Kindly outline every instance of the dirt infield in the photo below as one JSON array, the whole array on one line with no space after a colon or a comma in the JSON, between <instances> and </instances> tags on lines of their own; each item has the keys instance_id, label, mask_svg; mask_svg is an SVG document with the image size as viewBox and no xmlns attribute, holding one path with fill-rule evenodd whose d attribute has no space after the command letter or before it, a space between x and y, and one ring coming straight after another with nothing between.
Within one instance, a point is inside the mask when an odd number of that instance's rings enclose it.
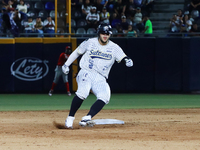
<instances>
[{"instance_id":1,"label":"dirt infield","mask_svg":"<svg viewBox=\"0 0 200 150\"><path fill-rule=\"evenodd\" d=\"M133 110L103 110L93 119L117 119L125 121L125 125L97 125L93 127L79 127L78 123L83 115L84 116L87 112L86 110L79 110L76 116L73 130L62 129L58 129L53 125L53 121L63 124L66 117L67 117L68 111L38 111L16 112L0 112L0 149L3 150L56 150L91 150L89 149L98 150L200 150L200 109L135 109Z\"/></svg>"}]
</instances>

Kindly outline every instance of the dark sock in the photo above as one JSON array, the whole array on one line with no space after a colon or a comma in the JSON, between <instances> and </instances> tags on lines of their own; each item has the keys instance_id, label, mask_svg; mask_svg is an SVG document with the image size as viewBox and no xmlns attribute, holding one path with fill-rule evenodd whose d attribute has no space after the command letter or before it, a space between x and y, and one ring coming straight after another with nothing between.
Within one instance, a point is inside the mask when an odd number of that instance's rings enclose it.
<instances>
[{"instance_id":1,"label":"dark sock","mask_svg":"<svg viewBox=\"0 0 200 150\"><path fill-rule=\"evenodd\" d=\"M83 101L82 99L81 99L77 96L75 96L72 101L70 110L69 115L70 116L74 116L77 111L80 107Z\"/></svg>"},{"instance_id":2,"label":"dark sock","mask_svg":"<svg viewBox=\"0 0 200 150\"><path fill-rule=\"evenodd\" d=\"M106 103L101 100L97 100L91 107L89 113L86 115L91 115L91 117L95 116L104 106L105 104Z\"/></svg>"}]
</instances>

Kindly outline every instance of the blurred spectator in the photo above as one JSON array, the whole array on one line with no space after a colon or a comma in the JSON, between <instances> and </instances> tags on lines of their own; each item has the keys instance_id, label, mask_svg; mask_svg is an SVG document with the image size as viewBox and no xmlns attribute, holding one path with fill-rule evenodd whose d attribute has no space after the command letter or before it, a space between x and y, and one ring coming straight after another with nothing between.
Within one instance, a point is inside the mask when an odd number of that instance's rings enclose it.
<instances>
[{"instance_id":1,"label":"blurred spectator","mask_svg":"<svg viewBox=\"0 0 200 150\"><path fill-rule=\"evenodd\" d=\"M141 12L141 8L139 7L137 7L136 12L133 19L133 26L135 27L140 31L144 30L144 24L142 18L143 16Z\"/></svg>"},{"instance_id":2,"label":"blurred spectator","mask_svg":"<svg viewBox=\"0 0 200 150\"><path fill-rule=\"evenodd\" d=\"M101 5L102 3L103 7L106 7L108 3L108 0L101 0Z\"/></svg>"},{"instance_id":3,"label":"blurred spectator","mask_svg":"<svg viewBox=\"0 0 200 150\"><path fill-rule=\"evenodd\" d=\"M134 0L134 2L136 6L137 7L141 7L142 9L144 1L145 0Z\"/></svg>"},{"instance_id":4,"label":"blurred spectator","mask_svg":"<svg viewBox=\"0 0 200 150\"><path fill-rule=\"evenodd\" d=\"M126 5L126 9L125 14L127 17L128 18L132 20L133 20L133 16L135 15L136 11L136 7L134 1L135 0L129 0Z\"/></svg>"},{"instance_id":5,"label":"blurred spectator","mask_svg":"<svg viewBox=\"0 0 200 150\"><path fill-rule=\"evenodd\" d=\"M2 21L3 23L2 17L3 13L3 9L0 9L0 33L2 30Z\"/></svg>"},{"instance_id":6,"label":"blurred spectator","mask_svg":"<svg viewBox=\"0 0 200 150\"><path fill-rule=\"evenodd\" d=\"M200 11L200 0L191 0L190 4L188 9L190 13L192 10L196 10Z\"/></svg>"},{"instance_id":7,"label":"blurred spectator","mask_svg":"<svg viewBox=\"0 0 200 150\"><path fill-rule=\"evenodd\" d=\"M31 36L27 33L34 33L34 23L32 19L32 17L28 17L28 22L24 22L24 25L25 29L24 29L26 34L26 38L27 37Z\"/></svg>"},{"instance_id":8,"label":"blurred spectator","mask_svg":"<svg viewBox=\"0 0 200 150\"><path fill-rule=\"evenodd\" d=\"M14 12L13 11L10 17L11 17L15 22L19 29L21 28L21 15L18 10L17 7Z\"/></svg>"},{"instance_id":9,"label":"blurred spectator","mask_svg":"<svg viewBox=\"0 0 200 150\"><path fill-rule=\"evenodd\" d=\"M128 28L129 29L125 31L127 37L137 37L137 32L134 30L133 29L132 25L129 25Z\"/></svg>"},{"instance_id":10,"label":"blurred spectator","mask_svg":"<svg viewBox=\"0 0 200 150\"><path fill-rule=\"evenodd\" d=\"M13 8L16 8L18 3L18 0L11 0L13 4L12 5Z\"/></svg>"},{"instance_id":11,"label":"blurred spectator","mask_svg":"<svg viewBox=\"0 0 200 150\"><path fill-rule=\"evenodd\" d=\"M190 36L200 36L200 29L198 28L198 24L197 23L193 23L192 27L189 32L192 33ZM194 34L195 33L197 34Z\"/></svg>"},{"instance_id":12,"label":"blurred spectator","mask_svg":"<svg viewBox=\"0 0 200 150\"><path fill-rule=\"evenodd\" d=\"M110 14L111 13L107 12L107 8L105 7L104 6L100 15L100 19L102 23L105 23L110 24L109 18L110 20Z\"/></svg>"},{"instance_id":13,"label":"blurred spectator","mask_svg":"<svg viewBox=\"0 0 200 150\"><path fill-rule=\"evenodd\" d=\"M86 1L82 4L81 11L82 9L82 14L84 17L88 15L90 12L92 5L91 7L90 0L84 0Z\"/></svg>"},{"instance_id":14,"label":"blurred spectator","mask_svg":"<svg viewBox=\"0 0 200 150\"><path fill-rule=\"evenodd\" d=\"M3 33L6 34L7 34L9 30L10 32L14 37L18 37L19 35L19 30L16 24L13 19L14 18L9 17L8 12L7 14L6 9L3 9L3 13L2 17L3 23L2 22L3 26Z\"/></svg>"},{"instance_id":15,"label":"blurred spectator","mask_svg":"<svg viewBox=\"0 0 200 150\"><path fill-rule=\"evenodd\" d=\"M113 13L114 9L115 0L109 0L107 4L106 5L107 8L110 13ZM104 5L104 7L105 7L105 6Z\"/></svg>"},{"instance_id":16,"label":"blurred spectator","mask_svg":"<svg viewBox=\"0 0 200 150\"><path fill-rule=\"evenodd\" d=\"M6 13L6 9L5 8L1 10L3 11L2 18L3 22L2 23L3 29L3 33L6 34L9 29L10 31L11 27L10 18L7 12Z\"/></svg>"},{"instance_id":17,"label":"blurred spectator","mask_svg":"<svg viewBox=\"0 0 200 150\"><path fill-rule=\"evenodd\" d=\"M82 5L82 0L71 0L71 10L80 10Z\"/></svg>"},{"instance_id":18,"label":"blurred spectator","mask_svg":"<svg viewBox=\"0 0 200 150\"><path fill-rule=\"evenodd\" d=\"M3 6L5 7L7 12L11 12L15 10L16 9L12 6L13 4L14 3L10 0L9 0L7 5Z\"/></svg>"},{"instance_id":19,"label":"blurred spectator","mask_svg":"<svg viewBox=\"0 0 200 150\"><path fill-rule=\"evenodd\" d=\"M54 19L53 21L50 15L49 17L48 15L47 20L44 21L45 33L55 33L55 24ZM48 37L54 37L54 34L49 34Z\"/></svg>"},{"instance_id":20,"label":"blurred spectator","mask_svg":"<svg viewBox=\"0 0 200 150\"><path fill-rule=\"evenodd\" d=\"M199 11L198 10L194 10L190 13L187 14L190 14L193 19L198 20L199 18ZM189 11L188 10L188 12L189 12Z\"/></svg>"},{"instance_id":21,"label":"blurred spectator","mask_svg":"<svg viewBox=\"0 0 200 150\"><path fill-rule=\"evenodd\" d=\"M120 26L121 26L123 31L128 30L128 27L129 25L126 19L126 16L122 16L121 19L121 21Z\"/></svg>"},{"instance_id":22,"label":"blurred spectator","mask_svg":"<svg viewBox=\"0 0 200 150\"><path fill-rule=\"evenodd\" d=\"M43 37L43 21L42 23L41 18L39 15L36 19L36 22L34 23L35 31L34 29L35 33L39 33L38 37Z\"/></svg>"},{"instance_id":23,"label":"blurred spectator","mask_svg":"<svg viewBox=\"0 0 200 150\"><path fill-rule=\"evenodd\" d=\"M125 15L126 5L126 4L121 1L123 0L117 0L117 1L114 5L114 11L117 15L118 18L122 18L120 17Z\"/></svg>"},{"instance_id":24,"label":"blurred spectator","mask_svg":"<svg viewBox=\"0 0 200 150\"><path fill-rule=\"evenodd\" d=\"M117 28L118 32L117 37L124 37L124 33L122 27L118 25Z\"/></svg>"},{"instance_id":25,"label":"blurred spectator","mask_svg":"<svg viewBox=\"0 0 200 150\"><path fill-rule=\"evenodd\" d=\"M20 2L17 6L16 9L20 10L18 11L20 12L27 13L27 6L24 2L24 0L20 0Z\"/></svg>"},{"instance_id":26,"label":"blurred spectator","mask_svg":"<svg viewBox=\"0 0 200 150\"><path fill-rule=\"evenodd\" d=\"M103 5L101 3L102 0L96 0L96 3L95 1L94 5L97 9L97 13L100 14L103 8Z\"/></svg>"},{"instance_id":27,"label":"blurred spectator","mask_svg":"<svg viewBox=\"0 0 200 150\"><path fill-rule=\"evenodd\" d=\"M176 33L174 32L179 32L180 30L180 25L181 25L179 20L177 20L177 16L178 15L174 14L170 21L169 28L170 26L170 31L168 32Z\"/></svg>"},{"instance_id":28,"label":"blurred spectator","mask_svg":"<svg viewBox=\"0 0 200 150\"><path fill-rule=\"evenodd\" d=\"M20 0L20 2L17 6L16 9L18 9L18 10L21 14L22 15L21 19L23 20L27 19L27 14L26 16L27 10L27 6L24 2L24 0Z\"/></svg>"},{"instance_id":29,"label":"blurred spectator","mask_svg":"<svg viewBox=\"0 0 200 150\"><path fill-rule=\"evenodd\" d=\"M183 19L184 15L181 9L178 9L177 12L177 14L173 14L172 19L171 17L169 25L170 28L169 32L175 33L176 32L180 32L182 21L183 23ZM186 13L187 15L187 12Z\"/></svg>"},{"instance_id":30,"label":"blurred spectator","mask_svg":"<svg viewBox=\"0 0 200 150\"><path fill-rule=\"evenodd\" d=\"M78 5L79 4L79 0L71 0L71 5L74 6Z\"/></svg>"},{"instance_id":31,"label":"blurred spectator","mask_svg":"<svg viewBox=\"0 0 200 150\"><path fill-rule=\"evenodd\" d=\"M189 32L191 29L192 25L192 21L190 19L189 15L185 15L182 22L181 27L180 33L181 32Z\"/></svg>"},{"instance_id":32,"label":"blurred spectator","mask_svg":"<svg viewBox=\"0 0 200 150\"><path fill-rule=\"evenodd\" d=\"M183 19L184 15L182 10L180 9L178 9L177 12L177 20L181 20L180 21Z\"/></svg>"},{"instance_id":33,"label":"blurred spectator","mask_svg":"<svg viewBox=\"0 0 200 150\"><path fill-rule=\"evenodd\" d=\"M118 14L114 13L113 14L110 20L111 20L110 23L111 21L111 25L113 28L117 28L117 25L120 24L121 21L118 17L117 19L117 15Z\"/></svg>"},{"instance_id":34,"label":"blurred spectator","mask_svg":"<svg viewBox=\"0 0 200 150\"><path fill-rule=\"evenodd\" d=\"M2 0L2 4L4 5L8 5L8 1L10 0Z\"/></svg>"},{"instance_id":35,"label":"blurred spectator","mask_svg":"<svg viewBox=\"0 0 200 150\"><path fill-rule=\"evenodd\" d=\"M96 8L97 7L93 6L90 13L86 16L86 19L88 28L93 28L97 29L100 18L98 13L96 12Z\"/></svg>"},{"instance_id":36,"label":"blurred spectator","mask_svg":"<svg viewBox=\"0 0 200 150\"><path fill-rule=\"evenodd\" d=\"M148 16L144 16L143 20L145 23L145 29L143 30L144 36L149 37L147 36L151 36L153 32L152 22L150 20Z\"/></svg>"},{"instance_id":37,"label":"blurred spectator","mask_svg":"<svg viewBox=\"0 0 200 150\"><path fill-rule=\"evenodd\" d=\"M154 5L154 0L145 0L144 2L144 6L143 6L148 15L149 17L152 11L153 11Z\"/></svg>"}]
</instances>

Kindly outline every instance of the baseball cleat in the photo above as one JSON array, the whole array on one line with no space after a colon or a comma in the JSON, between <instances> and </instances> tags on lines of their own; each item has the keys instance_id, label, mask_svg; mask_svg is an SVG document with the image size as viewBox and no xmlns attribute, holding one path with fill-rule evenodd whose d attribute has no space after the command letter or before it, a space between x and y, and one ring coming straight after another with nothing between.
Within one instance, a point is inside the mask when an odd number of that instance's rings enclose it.
<instances>
[{"instance_id":1,"label":"baseball cleat","mask_svg":"<svg viewBox=\"0 0 200 150\"><path fill-rule=\"evenodd\" d=\"M69 92L67 92L68 96L71 96L71 93Z\"/></svg>"},{"instance_id":2,"label":"baseball cleat","mask_svg":"<svg viewBox=\"0 0 200 150\"><path fill-rule=\"evenodd\" d=\"M95 123L92 119L91 121L91 116L89 115L90 116L86 116L82 117L82 119L79 123L80 126L84 127L89 126L87 127L92 127L96 124Z\"/></svg>"},{"instance_id":3,"label":"baseball cleat","mask_svg":"<svg viewBox=\"0 0 200 150\"><path fill-rule=\"evenodd\" d=\"M79 123L80 126L84 127L88 126L89 127L93 127L95 124L95 122L91 120L81 120Z\"/></svg>"},{"instance_id":4,"label":"baseball cleat","mask_svg":"<svg viewBox=\"0 0 200 150\"><path fill-rule=\"evenodd\" d=\"M73 129L73 122L75 118L76 117L68 116L65 121L65 127L69 129Z\"/></svg>"},{"instance_id":5,"label":"baseball cleat","mask_svg":"<svg viewBox=\"0 0 200 150\"><path fill-rule=\"evenodd\" d=\"M48 94L50 96L52 96L53 92L51 89Z\"/></svg>"}]
</instances>

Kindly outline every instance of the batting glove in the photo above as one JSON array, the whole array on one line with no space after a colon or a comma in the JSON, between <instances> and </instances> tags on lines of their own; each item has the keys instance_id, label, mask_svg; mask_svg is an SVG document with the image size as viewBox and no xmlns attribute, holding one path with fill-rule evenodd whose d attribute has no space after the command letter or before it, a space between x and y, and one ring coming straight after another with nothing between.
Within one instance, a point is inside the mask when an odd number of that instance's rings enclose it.
<instances>
[{"instance_id":1,"label":"batting glove","mask_svg":"<svg viewBox=\"0 0 200 150\"><path fill-rule=\"evenodd\" d=\"M133 61L131 59L125 58L125 62L127 63L125 63L127 67L132 67L133 65Z\"/></svg>"},{"instance_id":2,"label":"batting glove","mask_svg":"<svg viewBox=\"0 0 200 150\"><path fill-rule=\"evenodd\" d=\"M62 70L64 74L68 74L69 72L69 67L68 66L64 64L62 67Z\"/></svg>"}]
</instances>

